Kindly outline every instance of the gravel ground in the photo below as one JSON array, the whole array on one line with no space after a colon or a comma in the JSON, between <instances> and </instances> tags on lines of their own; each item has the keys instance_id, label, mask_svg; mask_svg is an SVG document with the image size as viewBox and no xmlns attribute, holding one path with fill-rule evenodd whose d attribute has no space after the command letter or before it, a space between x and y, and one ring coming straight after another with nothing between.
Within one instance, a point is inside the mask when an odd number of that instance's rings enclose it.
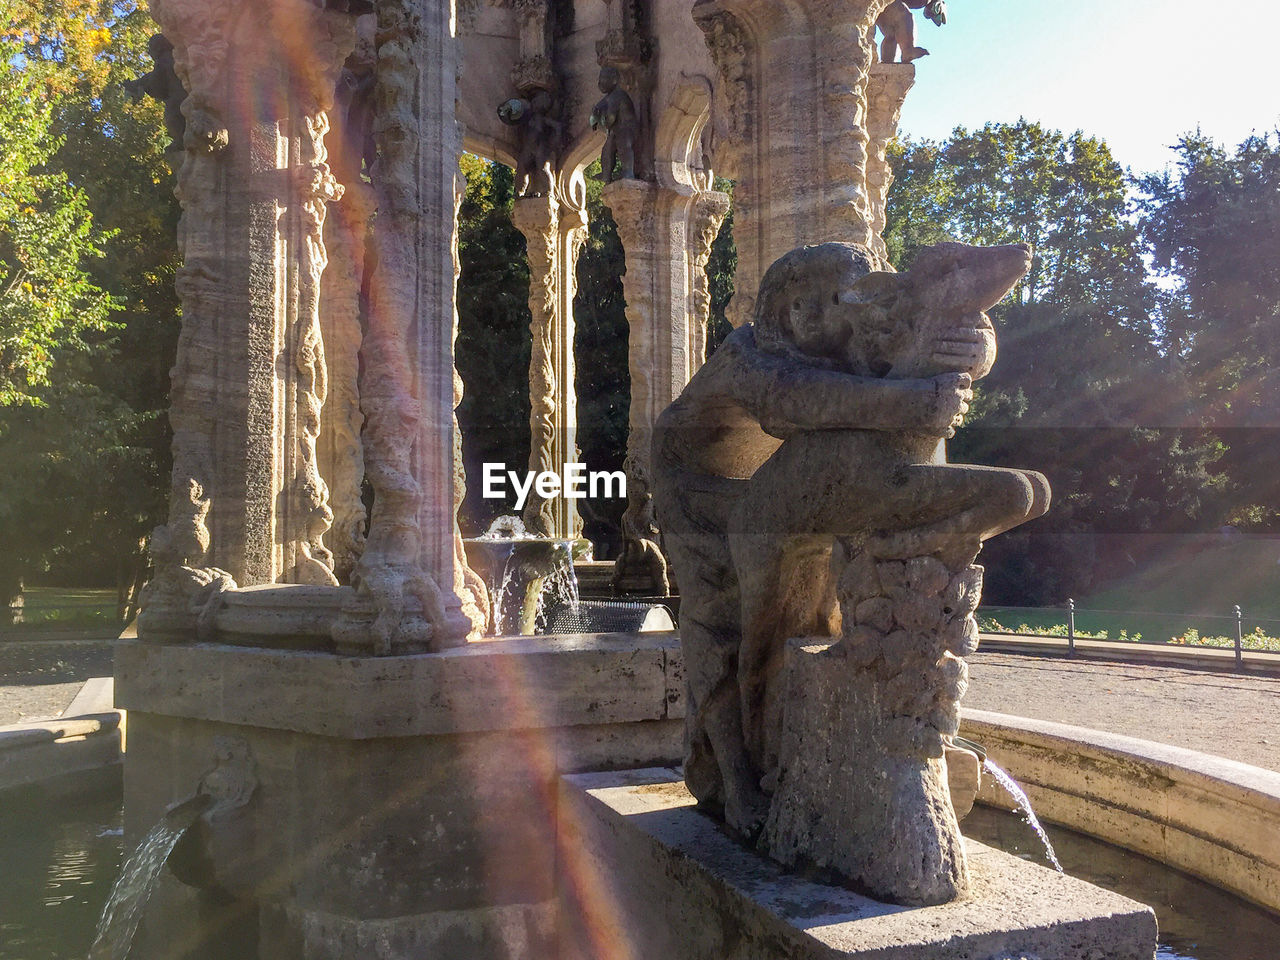
<instances>
[{"instance_id":1,"label":"gravel ground","mask_svg":"<svg viewBox=\"0 0 1280 960\"><path fill-rule=\"evenodd\" d=\"M0 725L58 716L73 699L85 680L95 676L106 676L112 674L112 649L110 641L81 641L42 640L38 641L0 641Z\"/></svg>"},{"instance_id":2,"label":"gravel ground","mask_svg":"<svg viewBox=\"0 0 1280 960\"><path fill-rule=\"evenodd\" d=\"M973 708L1077 725L1192 749L1280 771L1280 676L1241 676L1222 672L1011 654L979 652L970 659L970 687L962 705Z\"/></svg>"},{"instance_id":3,"label":"gravel ground","mask_svg":"<svg viewBox=\"0 0 1280 960\"><path fill-rule=\"evenodd\" d=\"M1001 653L979 653L970 659L970 688L963 704L967 707L1079 725L1185 747L1280 771L1280 677L1241 676L1220 672ZM110 642L0 642L0 725L59 715L87 678L111 674L112 655Z\"/></svg>"}]
</instances>

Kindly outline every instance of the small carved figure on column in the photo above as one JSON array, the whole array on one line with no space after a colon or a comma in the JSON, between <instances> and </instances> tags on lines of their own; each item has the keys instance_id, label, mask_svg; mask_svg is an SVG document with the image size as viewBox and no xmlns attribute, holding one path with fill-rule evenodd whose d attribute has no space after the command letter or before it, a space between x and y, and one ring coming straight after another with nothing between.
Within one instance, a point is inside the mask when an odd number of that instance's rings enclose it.
<instances>
[{"instance_id":1,"label":"small carved figure on column","mask_svg":"<svg viewBox=\"0 0 1280 960\"><path fill-rule=\"evenodd\" d=\"M522 197L537 197L550 195L552 191L552 177L563 126L553 115L553 102L550 92L544 89L537 89L529 99L513 98L506 101L498 108L499 118L508 125L520 127L519 140L520 144L515 174L517 194Z\"/></svg>"},{"instance_id":2,"label":"small carved figure on column","mask_svg":"<svg viewBox=\"0 0 1280 960\"><path fill-rule=\"evenodd\" d=\"M342 128L343 138L342 151L353 168L353 173L358 175L362 163L366 174L377 160L377 148L373 133L374 99L376 84L376 51L372 37L361 34L358 39L356 48L344 64L339 80L336 99L344 121Z\"/></svg>"},{"instance_id":3,"label":"small carved figure on column","mask_svg":"<svg viewBox=\"0 0 1280 960\"><path fill-rule=\"evenodd\" d=\"M135 102L147 94L163 105L166 131L171 140L165 151L179 151L183 149L186 121L181 108L188 95L175 70L172 44L163 34L157 33L148 40L148 52L154 63L153 69L148 73L131 81L125 81L122 86Z\"/></svg>"},{"instance_id":4,"label":"small carved figure on column","mask_svg":"<svg viewBox=\"0 0 1280 960\"><path fill-rule=\"evenodd\" d=\"M901 49L901 62L908 63L930 54L926 48L915 46L915 26L912 10L923 9L926 17L940 26L946 23L946 13L945 0L895 0L881 13L876 25L884 36L881 45L881 62L894 63Z\"/></svg>"},{"instance_id":5,"label":"small carved figure on column","mask_svg":"<svg viewBox=\"0 0 1280 960\"><path fill-rule=\"evenodd\" d=\"M590 116L590 125L593 130L603 128L607 134L601 157L603 183L609 183L616 179L635 179L635 144L638 122L634 102L628 93L621 88L618 70L610 65L601 69L599 77L599 89L605 95L594 108ZM615 178L615 166L620 164L621 168Z\"/></svg>"}]
</instances>

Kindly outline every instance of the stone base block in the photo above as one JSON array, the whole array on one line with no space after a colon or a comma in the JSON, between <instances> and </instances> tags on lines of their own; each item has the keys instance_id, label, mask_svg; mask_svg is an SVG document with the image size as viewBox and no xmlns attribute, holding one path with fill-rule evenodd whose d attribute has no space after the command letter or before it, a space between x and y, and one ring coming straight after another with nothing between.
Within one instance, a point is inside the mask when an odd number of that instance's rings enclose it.
<instances>
[{"instance_id":1,"label":"stone base block","mask_svg":"<svg viewBox=\"0 0 1280 960\"><path fill-rule=\"evenodd\" d=\"M301 941L301 951L280 953L264 942L259 955L277 960L284 956L295 956L300 960L415 960L420 957L435 960L473 960L480 957L496 960L536 960L554 957L554 902L541 904L508 906L449 911L388 919L360 920L310 913L291 918L291 933Z\"/></svg>"},{"instance_id":2,"label":"stone base block","mask_svg":"<svg viewBox=\"0 0 1280 960\"><path fill-rule=\"evenodd\" d=\"M835 960L854 957L879 960L998 960L1029 956L1041 960L1152 960L1157 924L1149 907L969 841L971 883L967 897L945 905L911 908L883 904L844 888L819 884L784 872L778 865L745 846L696 809L676 770L652 769L616 773L570 775L560 780L561 857L557 880L560 903L561 960L599 960L612 956L661 957L665 960Z\"/></svg>"}]
</instances>

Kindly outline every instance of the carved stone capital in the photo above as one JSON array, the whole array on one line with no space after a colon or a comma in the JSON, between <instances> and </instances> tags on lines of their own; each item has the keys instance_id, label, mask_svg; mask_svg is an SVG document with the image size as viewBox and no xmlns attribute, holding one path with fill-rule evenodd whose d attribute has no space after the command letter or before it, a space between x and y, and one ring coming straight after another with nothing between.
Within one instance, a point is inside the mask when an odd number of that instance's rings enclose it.
<instances>
[{"instance_id":1,"label":"carved stone capital","mask_svg":"<svg viewBox=\"0 0 1280 960\"><path fill-rule=\"evenodd\" d=\"M551 59L545 55L539 55L519 61L512 70L511 77L513 86L522 93L526 94L535 89L555 90L557 86L556 74Z\"/></svg>"}]
</instances>

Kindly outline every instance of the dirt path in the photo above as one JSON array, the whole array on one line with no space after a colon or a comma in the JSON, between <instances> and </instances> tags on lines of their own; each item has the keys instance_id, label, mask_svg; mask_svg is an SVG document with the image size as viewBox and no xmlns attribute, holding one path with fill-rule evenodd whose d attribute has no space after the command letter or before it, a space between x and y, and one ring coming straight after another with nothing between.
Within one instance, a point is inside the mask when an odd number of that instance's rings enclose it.
<instances>
[{"instance_id":1,"label":"dirt path","mask_svg":"<svg viewBox=\"0 0 1280 960\"><path fill-rule=\"evenodd\" d=\"M1280 771L1280 677L1250 676L1178 668L981 652L970 658L970 688L962 704L967 707L1083 726L1188 748Z\"/></svg>"},{"instance_id":2,"label":"dirt path","mask_svg":"<svg viewBox=\"0 0 1280 960\"><path fill-rule=\"evenodd\" d=\"M72 700L85 680L95 676L107 676L112 674L112 650L110 641L41 640L37 641L0 641L0 725L58 716Z\"/></svg>"}]
</instances>

